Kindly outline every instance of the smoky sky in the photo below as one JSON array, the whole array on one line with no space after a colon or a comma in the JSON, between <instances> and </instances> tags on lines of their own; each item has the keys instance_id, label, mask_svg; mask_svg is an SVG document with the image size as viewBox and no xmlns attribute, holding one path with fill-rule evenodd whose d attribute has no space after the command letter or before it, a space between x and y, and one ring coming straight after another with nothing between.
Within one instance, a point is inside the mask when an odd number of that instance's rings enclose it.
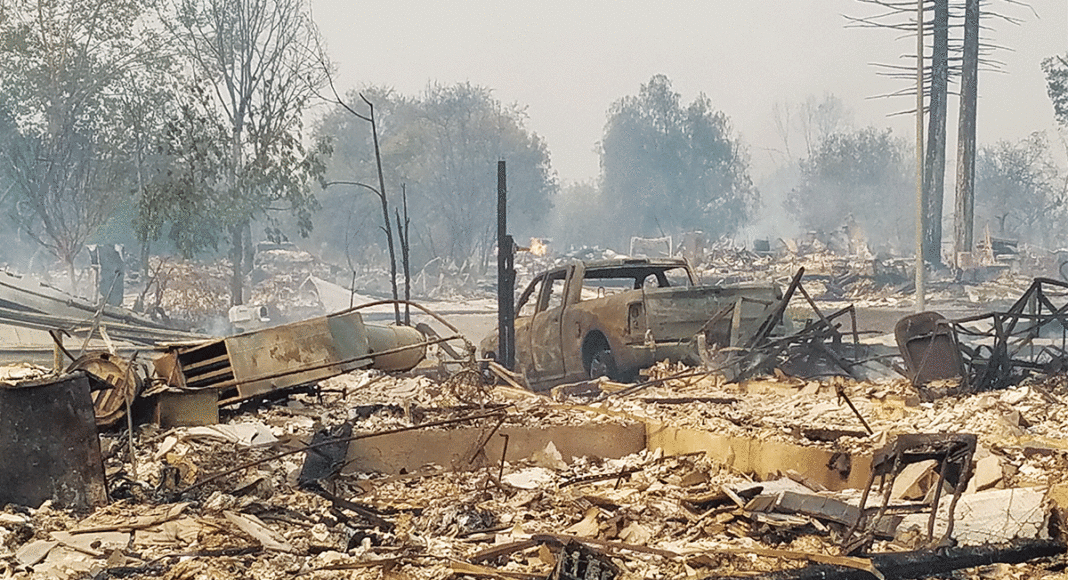
<instances>
[{"instance_id":1,"label":"smoky sky","mask_svg":"<svg viewBox=\"0 0 1068 580\"><path fill-rule=\"evenodd\" d=\"M528 106L528 128L547 139L554 167L563 181L593 178L598 174L597 142L601 138L609 105L620 97L636 93L654 74L665 73L687 102L703 91L732 121L733 127L750 149L755 177L771 172L781 160L782 140L776 131L772 112L776 103L799 103L811 96L833 93L852 109L855 124L892 127L897 135L912 138L914 123L908 116L892 116L913 106L909 97L886 99L871 98L903 88L907 82L880 76L873 64L910 65L915 42L892 31L850 28L845 17L872 15L872 7L853 0L739 2L735 0L686 0L663 2L632 0L541 0L537 2L504 2L484 0L312 0L313 14L336 64L338 85L343 91L363 83L386 85L408 94L420 93L430 82L452 83L468 81L491 88L498 99ZM979 85L978 142L1021 139L1034 131L1053 131L1055 126L1040 66L1041 59L1068 51L1068 4L1061 0L1028 0L1029 8L994 1L999 11L1020 20L1019 25L987 19L989 41L1008 48L993 56L1003 63L999 72L981 72ZM956 98L950 98L949 151L955 151Z\"/></svg>"}]
</instances>

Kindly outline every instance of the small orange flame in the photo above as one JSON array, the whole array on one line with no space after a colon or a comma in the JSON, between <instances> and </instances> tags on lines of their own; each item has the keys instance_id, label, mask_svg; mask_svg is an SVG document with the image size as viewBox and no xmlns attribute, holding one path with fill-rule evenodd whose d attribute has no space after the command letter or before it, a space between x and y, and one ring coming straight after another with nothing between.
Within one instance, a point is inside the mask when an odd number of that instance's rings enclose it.
<instances>
[{"instance_id":1,"label":"small orange flame","mask_svg":"<svg viewBox=\"0 0 1068 580\"><path fill-rule=\"evenodd\" d=\"M541 257L546 255L548 251L548 245L539 238L531 238L529 246L529 250L533 255Z\"/></svg>"}]
</instances>

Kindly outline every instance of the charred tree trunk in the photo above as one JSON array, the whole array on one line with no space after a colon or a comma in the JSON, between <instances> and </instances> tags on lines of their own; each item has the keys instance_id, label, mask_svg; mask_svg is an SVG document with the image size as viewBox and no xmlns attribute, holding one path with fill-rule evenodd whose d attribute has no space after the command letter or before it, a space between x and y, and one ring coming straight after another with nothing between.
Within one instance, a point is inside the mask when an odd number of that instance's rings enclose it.
<instances>
[{"instance_id":1,"label":"charred tree trunk","mask_svg":"<svg viewBox=\"0 0 1068 580\"><path fill-rule=\"evenodd\" d=\"M251 273L254 266L255 250L252 238L251 227L251 222L247 219L243 225L242 229L243 237L243 252L244 250L242 269L242 274L246 276Z\"/></svg>"},{"instance_id":2,"label":"charred tree trunk","mask_svg":"<svg viewBox=\"0 0 1068 580\"><path fill-rule=\"evenodd\" d=\"M965 9L958 138L954 227L954 252L971 252L973 248L975 160L976 156L976 127L980 8L978 0L966 0Z\"/></svg>"},{"instance_id":3,"label":"charred tree trunk","mask_svg":"<svg viewBox=\"0 0 1068 580\"><path fill-rule=\"evenodd\" d=\"M371 124L379 184L378 193L382 207L384 224L383 229L386 235L390 264L392 297L394 301L395 323L399 325L401 321L399 304L395 301L399 300L397 280L397 269L395 249L388 211L388 205L384 181L376 122L375 121L373 104L361 95L361 97L368 106L370 110L369 120Z\"/></svg>"},{"instance_id":4,"label":"charred tree trunk","mask_svg":"<svg viewBox=\"0 0 1068 580\"><path fill-rule=\"evenodd\" d=\"M151 242L145 239L141 244L139 266L141 274L144 280L148 280L150 270L149 269L149 261L151 254Z\"/></svg>"},{"instance_id":5,"label":"charred tree trunk","mask_svg":"<svg viewBox=\"0 0 1068 580\"><path fill-rule=\"evenodd\" d=\"M231 306L243 305L243 284L244 278L242 266L244 255L243 245L244 235L244 224L242 220L230 225L232 271L231 276ZM240 173L242 164L241 148L243 128L243 122L236 118L232 132L231 151L230 150L231 161L229 180L230 195L239 196Z\"/></svg>"},{"instance_id":6,"label":"charred tree trunk","mask_svg":"<svg viewBox=\"0 0 1068 580\"><path fill-rule=\"evenodd\" d=\"M406 190L402 184L402 195L403 221L399 211L395 210L398 230L398 236L401 246L405 293L404 300L406 301L404 308L404 324L410 327L410 306L407 302L410 302L411 296L409 248L410 250L409 237L409 229L410 221L408 215L406 199Z\"/></svg>"},{"instance_id":7,"label":"charred tree trunk","mask_svg":"<svg viewBox=\"0 0 1068 580\"><path fill-rule=\"evenodd\" d=\"M71 294L77 296L78 294L76 269L73 257L64 257L63 261L67 268Z\"/></svg>"},{"instance_id":8,"label":"charred tree trunk","mask_svg":"<svg viewBox=\"0 0 1068 580\"><path fill-rule=\"evenodd\" d=\"M230 227L231 245L231 250L230 257L232 262L231 283L231 306L235 306L243 304L243 272L242 263L244 255L243 246L244 232L243 224L239 223Z\"/></svg>"},{"instance_id":9,"label":"charred tree trunk","mask_svg":"<svg viewBox=\"0 0 1068 580\"><path fill-rule=\"evenodd\" d=\"M949 0L934 0L933 39L928 128L924 178L926 224L923 247L924 260L937 267L941 266L942 217L944 195L946 132L949 64L948 34L949 26Z\"/></svg>"}]
</instances>

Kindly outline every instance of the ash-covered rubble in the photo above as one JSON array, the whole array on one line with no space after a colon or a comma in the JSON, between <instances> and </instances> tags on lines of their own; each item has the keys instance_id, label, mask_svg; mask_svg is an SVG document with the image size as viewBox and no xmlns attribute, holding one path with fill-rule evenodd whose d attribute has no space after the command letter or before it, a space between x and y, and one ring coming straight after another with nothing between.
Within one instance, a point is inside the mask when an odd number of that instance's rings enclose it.
<instances>
[{"instance_id":1,"label":"ash-covered rubble","mask_svg":"<svg viewBox=\"0 0 1068 580\"><path fill-rule=\"evenodd\" d=\"M323 281L346 291L344 301L347 307L349 290L364 299L385 299L390 297L389 266L381 260L358 264L345 268L325 261L311 253L291 245L264 245L255 255L253 270L245 276L249 291L246 303L265 307L271 324L296 321L329 313L331 304L320 295L315 282ZM227 260L206 263L172 258L150 260L149 275L142 284L133 286L127 301L146 311L163 313L169 318L186 321L201 328L219 331L229 307L231 268ZM434 301L488 298L494 294L486 272L469 262L454 264L437 259L412 274L411 294L418 299Z\"/></svg>"},{"instance_id":2,"label":"ash-covered rubble","mask_svg":"<svg viewBox=\"0 0 1068 580\"><path fill-rule=\"evenodd\" d=\"M840 543L861 493L855 486L822 484L839 477L840 465L812 465L795 471L781 455L777 471L745 464L746 447L780 441L803 453L848 457L853 469L898 433L977 433L976 472L955 513L957 530L988 529L986 536L960 534L958 553L1018 554L1015 558L957 573L962 578L1055 578L1060 574L1055 521L1064 496L1068 383L1061 377L1004 390L922 403L908 382L804 381L783 376L733 384L715 376L673 379L692 370L664 365L651 373L667 381L639 392L603 398L551 398L505 386L487 387L476 405L448 380L359 370L322 381L314 391L226 414L220 424L163 429L153 424L101 433L101 449L111 503L85 512L61 508L49 501L37 506L6 505L0 512L0 578L182 578L307 576L313 578L547 578L575 545L586 546L587 557L624 578L699 578L801 573L813 566L831 566L840 573L892 566L888 554L940 554L925 544L924 526L903 517L876 537L872 554L844 555ZM472 431L485 453L460 467L443 460L386 472L350 463L358 443L386 454L460 433L460 427ZM640 424L646 441L662 442L631 451L617 442L605 445L603 455L573 456L560 450L573 443L558 436L522 456L501 461L500 433L511 432L510 448L520 448L531 433L578 426L591 439L606 428ZM352 445L314 485L302 480L315 434L347 426ZM895 484L894 504L923 500L938 482L930 466ZM719 439L689 447L679 434L675 445L652 436L666 425L683 434L706 433ZM837 397L844 391L876 433L864 436L855 415ZM21 380L28 370L14 369L6 375ZM605 383L605 393L622 387Z\"/></svg>"},{"instance_id":3,"label":"ash-covered rubble","mask_svg":"<svg viewBox=\"0 0 1068 580\"><path fill-rule=\"evenodd\" d=\"M672 254L686 256L705 284L775 281L785 285L800 266L806 269L806 282L814 298L829 306L852 303L859 307L908 308L913 300L913 259L873 253L860 239L810 234L799 238L774 240L763 251L726 239L699 242L692 248L680 243ZM310 278L324 280L362 296L378 299L390 296L389 266L384 253L368 250L367 260L348 266L336 265L292 244L261 244L246 280L250 290L247 303L265 306L274 322L288 322L326 313ZM223 316L229 305L230 266L226 259L208 263L152 258L146 279L130 286L126 303L138 303L140 309L206 327ZM927 303L960 309L989 306L1018 297L1034 277L1059 272L1059 253L1020 245L1011 255L983 255L965 270L944 269L931 272L927 286ZM412 273L411 294L416 300L461 302L495 297L496 287L495 271L488 263L474 258L456 263L437 257ZM520 248L515 258L518 289L539 272L577 260L599 260L626 256L609 248L556 249L535 239L528 247Z\"/></svg>"},{"instance_id":4,"label":"ash-covered rubble","mask_svg":"<svg viewBox=\"0 0 1068 580\"><path fill-rule=\"evenodd\" d=\"M148 402L100 433L98 450L108 503L74 509L57 500L0 506L0 578L488 578L541 579L926 577L939 571L957 578L1061 578L1065 567L1062 513L1068 499L1068 381L1063 372L1033 372L1007 388L971 393L949 378L945 396L929 398L907 378L796 377L772 365L766 374L733 381L716 369L662 363L646 372L640 385L621 385L602 379L538 394L489 380L487 375L465 363L430 361L407 373L357 370L221 406L216 420L163 428ZM835 252L812 241L755 252L723 242L710 245L696 262L705 281L790 280L803 265L810 294L828 312L845 302L895 309L913 300L900 263L857 251ZM299 320L322 314L323 301L311 278L352 286L369 295L385 293L386 269L346 272L292 248L262 251L251 276L253 303L270 305L271 315ZM160 284L144 295L166 311L206 320L224 310L228 269L173 262L158 268ZM881 487L869 485L875 459L903 436L975 436L968 477L946 473L947 458L934 454L903 466ZM955 274L935 279L929 301L936 305L1009 304L1027 288L1035 272L1021 259L982 282ZM487 298L494 284L475 267L437 265L426 268L412 285L422 296ZM585 250L572 256L521 254L515 259L520 280L562 260L611 257L611 250ZM0 368L0 391L53 376L48 369L23 365ZM859 550L852 540L872 534ZM873 495L860 508L866 485Z\"/></svg>"}]
</instances>

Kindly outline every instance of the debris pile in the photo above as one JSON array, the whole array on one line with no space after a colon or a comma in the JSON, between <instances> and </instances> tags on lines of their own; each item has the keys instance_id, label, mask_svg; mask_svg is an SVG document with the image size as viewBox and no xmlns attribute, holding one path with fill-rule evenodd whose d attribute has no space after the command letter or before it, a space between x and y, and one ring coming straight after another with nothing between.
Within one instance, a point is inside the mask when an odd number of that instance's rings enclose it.
<instances>
[{"instance_id":1,"label":"debris pile","mask_svg":"<svg viewBox=\"0 0 1068 580\"><path fill-rule=\"evenodd\" d=\"M897 339L889 326L874 335L857 329L858 309L903 304L911 290L894 260L874 257L848 236L747 250L722 242L703 247L699 262L707 281L780 280L797 299L772 313L794 321L784 334L761 330L742 347L712 354L702 367L666 361L644 370L637 384L619 384L602 377L535 393L522 388L523 376L465 352L450 354L443 338L407 327L365 325L359 309L322 316L326 295L343 283L369 289L387 279L382 271L341 271L291 247L262 248L252 274L253 300L269 305L270 315L295 322L226 338L167 345L165 352L90 352L80 365L0 365L0 446L9 460L0 465L0 578L342 578L620 580L655 578L919 578L942 573L961 578L1060 578L1065 567L1064 511L1068 505L1068 375L1055 363L1064 352L1062 286L1035 287L1008 268L998 268L995 282L945 278L932 302L953 301L950 317ZM144 300L167 311L206 317L220 313L215 301L226 293L228 270L175 262L161 267ZM487 297L492 287L475 267L436 264L423 270L412 285L425 295ZM960 374L924 375L926 351L961 355ZM960 303L1002 298L988 328L981 317L962 322ZM574 257L528 254L515 259L521 277ZM974 388L975 371L999 366L1010 379ZM825 372L794 372L813 353L822 353ZM885 374L874 378L861 367L877 357ZM582 258L607 258L610 251L583 250ZM41 412L43 399L59 409ZM1016 330L996 327L1011 318Z\"/></svg>"},{"instance_id":2,"label":"debris pile","mask_svg":"<svg viewBox=\"0 0 1068 580\"><path fill-rule=\"evenodd\" d=\"M955 509L955 537L962 547L1014 541L1018 551L996 550L992 561L1038 561L1021 568L1003 564L996 570L1022 578L1055 577L1042 566L1043 556L1059 553L1049 534L1050 503L1064 487L1068 383L1064 379L922 404L906 380L876 385L841 378L820 382L785 378L730 384L715 376L675 380L679 367L653 369L669 380L635 394L564 402L505 386L491 387L477 406L457 395L448 382L363 369L321 381L314 391L225 414L222 424L163 429L152 424L100 434L111 504L77 512L47 501L37 506L6 505L0 512L0 574L16 578L255 576L267 579L302 574L315 578L378 578L385 573L417 578L561 578L576 561L623 578L735 577L803 571L822 564L837 570L878 570L889 565L885 555L923 547L929 512L885 518L875 529L871 555L845 555L842 543L859 513L861 486L846 486L840 471L868 480L863 463L898 434L977 432L976 471ZM926 463L899 476L890 505L914 505L936 489L937 470ZM780 454L768 457L774 470L757 467L751 446L776 441L791 444L808 467L788 468L794 458ZM592 442L610 429L638 428L644 433L633 450L619 437L588 444L599 451L573 455L577 428ZM856 417L836 396L844 391L877 434L861 432ZM338 440L324 471L309 475L312 458ZM424 462L411 447L443 449L437 461ZM708 434L726 441L686 441L682 432ZM392 462L371 463L387 449ZM997 512L1008 504L1021 511Z\"/></svg>"}]
</instances>

